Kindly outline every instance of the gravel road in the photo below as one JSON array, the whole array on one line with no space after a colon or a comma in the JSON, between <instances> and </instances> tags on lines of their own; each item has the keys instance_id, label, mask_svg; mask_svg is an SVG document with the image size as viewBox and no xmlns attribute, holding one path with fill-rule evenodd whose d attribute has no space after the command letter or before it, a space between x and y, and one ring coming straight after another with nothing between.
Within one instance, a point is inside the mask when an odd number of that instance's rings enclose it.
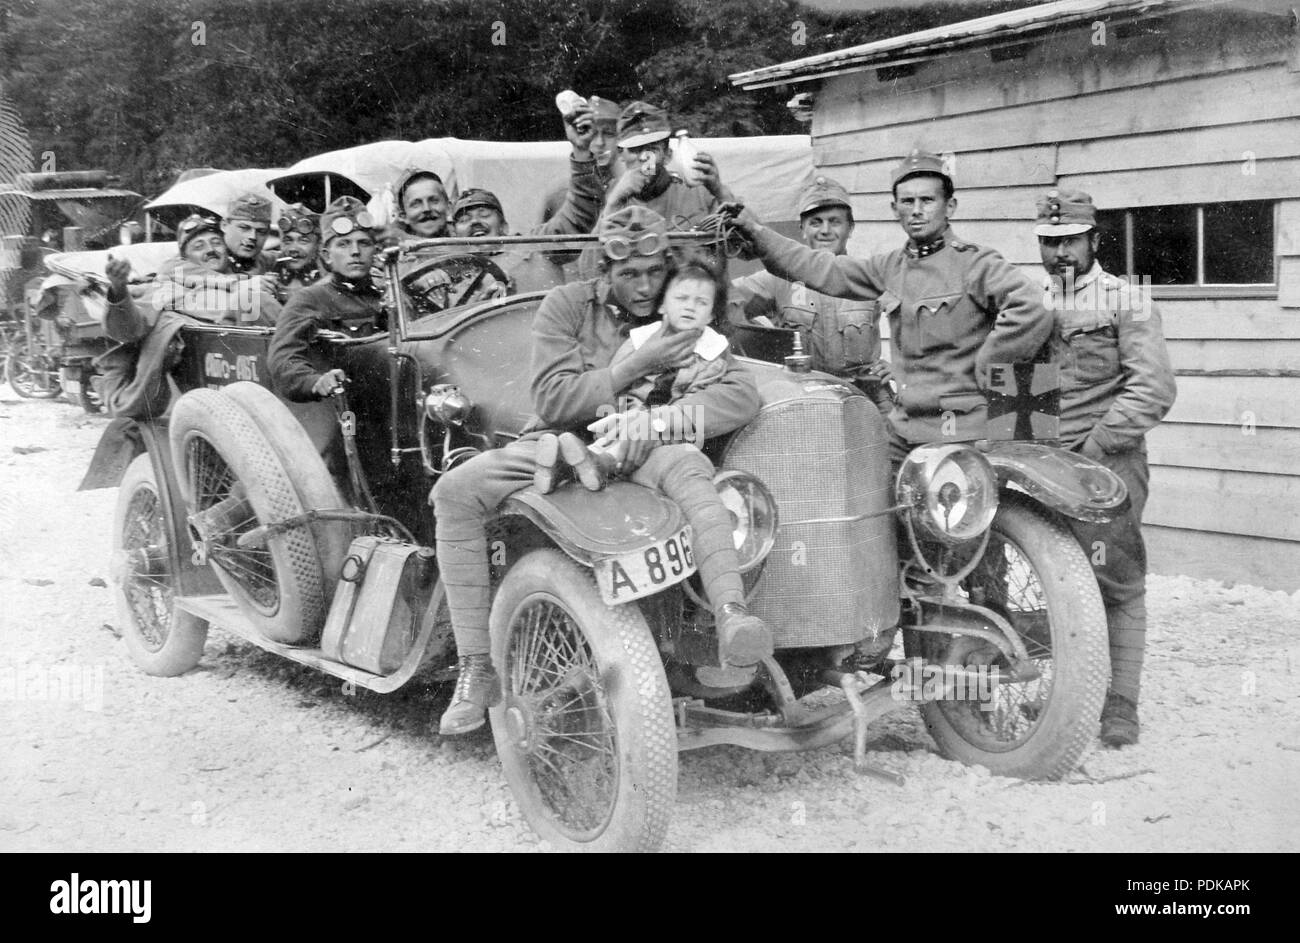
<instances>
[{"instance_id":1,"label":"gravel road","mask_svg":"<svg viewBox=\"0 0 1300 943\"><path fill-rule=\"evenodd\" d=\"M522 820L503 782L488 732L451 742L430 730L449 692L426 686L395 695L344 694L338 682L281 660L216 629L200 667L178 679L151 678L133 666L115 627L107 564L114 491L75 492L104 422L64 403L18 401L5 386L0 397L0 851L546 850ZM941 759L914 710L898 712L872 727L871 759L907 777L902 787L854 774L848 745L797 755L763 755L725 746L682 755L678 804L666 848L675 851L923 850L928 851L1300 851L1300 809L1294 801L1300 765L1300 595L1179 578L1155 577L1150 584L1151 621L1141 744L1118 752L1095 747L1064 783L1028 784Z\"/></svg>"}]
</instances>

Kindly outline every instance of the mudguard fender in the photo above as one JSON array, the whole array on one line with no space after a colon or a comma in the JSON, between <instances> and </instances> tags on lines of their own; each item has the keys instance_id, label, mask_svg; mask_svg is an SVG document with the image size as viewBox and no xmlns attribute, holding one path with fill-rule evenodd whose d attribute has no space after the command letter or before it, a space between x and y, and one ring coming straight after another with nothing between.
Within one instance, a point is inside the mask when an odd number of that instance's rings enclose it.
<instances>
[{"instance_id":1,"label":"mudguard fender","mask_svg":"<svg viewBox=\"0 0 1300 943\"><path fill-rule=\"evenodd\" d=\"M78 491L94 490L119 486L128 466L146 447L141 425L134 419L120 417L111 420L104 429Z\"/></svg>"},{"instance_id":2,"label":"mudguard fender","mask_svg":"<svg viewBox=\"0 0 1300 943\"><path fill-rule=\"evenodd\" d=\"M676 504L658 491L628 481L614 481L600 492L590 492L576 483L570 483L545 496L531 487L512 495L502 507L501 514L522 516L528 519L578 563L588 567L603 558L644 549L676 532L685 524L684 514Z\"/></svg>"},{"instance_id":3,"label":"mudguard fender","mask_svg":"<svg viewBox=\"0 0 1300 943\"><path fill-rule=\"evenodd\" d=\"M1078 453L1030 442L1009 441L990 443L981 449L996 471L1000 487L1013 485L1044 505L1069 517L1088 522L1107 522L1128 503L1127 487L1117 475L1099 463Z\"/></svg>"}]
</instances>

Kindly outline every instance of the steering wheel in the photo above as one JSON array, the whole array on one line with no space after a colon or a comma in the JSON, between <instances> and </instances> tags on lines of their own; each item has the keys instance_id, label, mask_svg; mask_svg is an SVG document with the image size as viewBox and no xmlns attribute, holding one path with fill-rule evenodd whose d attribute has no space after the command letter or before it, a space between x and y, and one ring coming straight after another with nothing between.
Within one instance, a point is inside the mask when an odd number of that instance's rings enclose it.
<instances>
[{"instance_id":1,"label":"steering wheel","mask_svg":"<svg viewBox=\"0 0 1300 943\"><path fill-rule=\"evenodd\" d=\"M509 294L513 287L511 280L496 262L487 257L472 253L437 257L421 264L401 277L402 284L422 313L434 313L474 302L489 300Z\"/></svg>"}]
</instances>

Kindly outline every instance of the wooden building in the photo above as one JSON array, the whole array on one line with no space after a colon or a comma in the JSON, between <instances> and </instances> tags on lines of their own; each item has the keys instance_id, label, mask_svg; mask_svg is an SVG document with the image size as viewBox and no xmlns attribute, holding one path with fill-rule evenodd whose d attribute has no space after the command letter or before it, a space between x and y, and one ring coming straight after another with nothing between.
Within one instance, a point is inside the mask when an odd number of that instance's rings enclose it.
<instances>
[{"instance_id":1,"label":"wooden building","mask_svg":"<svg viewBox=\"0 0 1300 943\"><path fill-rule=\"evenodd\" d=\"M850 253L885 252L904 238L890 211L889 169L916 144L947 155L959 191L953 229L964 238L994 247L1037 279L1043 275L1032 230L1035 200L1049 187L1077 187L1091 193L1102 212L1104 266L1150 280L1177 375L1178 400L1166 421L1148 437L1153 483L1145 519L1152 569L1291 590L1300 589L1300 37L1290 3L1273 0L1061 0L732 75L741 87L786 86L810 112L815 164L851 190L858 223Z\"/></svg>"}]
</instances>

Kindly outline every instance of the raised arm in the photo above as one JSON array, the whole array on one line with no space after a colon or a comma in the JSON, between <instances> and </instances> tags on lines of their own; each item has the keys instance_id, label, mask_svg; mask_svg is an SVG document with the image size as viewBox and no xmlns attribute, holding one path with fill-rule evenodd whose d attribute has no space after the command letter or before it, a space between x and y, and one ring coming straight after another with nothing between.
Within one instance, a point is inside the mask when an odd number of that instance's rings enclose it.
<instances>
[{"instance_id":1,"label":"raised arm","mask_svg":"<svg viewBox=\"0 0 1300 943\"><path fill-rule=\"evenodd\" d=\"M838 256L828 250L814 250L758 224L751 224L745 227L753 240L757 254L768 272L791 281L802 282L808 287L836 297L860 300L875 300L885 289L882 271L875 258L855 259L846 255Z\"/></svg>"}]
</instances>

